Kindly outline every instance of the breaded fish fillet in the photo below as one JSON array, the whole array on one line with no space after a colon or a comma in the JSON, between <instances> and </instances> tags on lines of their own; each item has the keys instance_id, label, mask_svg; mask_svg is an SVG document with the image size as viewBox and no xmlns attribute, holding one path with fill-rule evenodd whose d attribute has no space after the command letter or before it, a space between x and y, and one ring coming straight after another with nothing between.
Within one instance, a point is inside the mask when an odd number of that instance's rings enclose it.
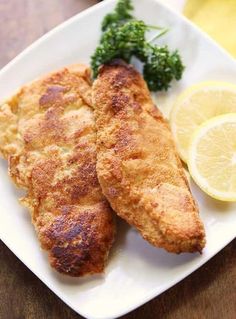
<instances>
[{"instance_id":1,"label":"breaded fish fillet","mask_svg":"<svg viewBox=\"0 0 236 319\"><path fill-rule=\"evenodd\" d=\"M95 107L95 113L97 132L97 173L103 192L114 210L129 223L137 228L143 237L155 246L164 248L168 251L174 253L201 251L205 244L205 236L203 224L200 219L197 206L192 196L181 162L177 154L168 123L164 119L159 110L154 106L145 82L139 73L132 67L120 61L114 61L110 65L106 65L100 68L99 76L93 86L93 103Z\"/></svg>"},{"instance_id":2,"label":"breaded fish fillet","mask_svg":"<svg viewBox=\"0 0 236 319\"><path fill-rule=\"evenodd\" d=\"M0 149L3 157L9 160L9 172L17 186L25 188L28 194L20 201L31 210L32 219L42 247L48 251L51 265L59 272L73 276L81 276L86 274L102 272L113 240L115 228L111 209L101 191L96 174L96 138L94 116L91 107L91 93L90 70L81 64L49 75L24 87L14 96L0 107Z\"/></svg>"}]
</instances>

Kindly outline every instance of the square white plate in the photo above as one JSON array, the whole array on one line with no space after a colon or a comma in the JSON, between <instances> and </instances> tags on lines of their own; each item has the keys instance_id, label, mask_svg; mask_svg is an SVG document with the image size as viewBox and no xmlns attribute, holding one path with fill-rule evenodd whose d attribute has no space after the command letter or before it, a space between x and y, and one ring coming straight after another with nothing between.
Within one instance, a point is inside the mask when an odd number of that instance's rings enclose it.
<instances>
[{"instance_id":1,"label":"square white plate","mask_svg":"<svg viewBox=\"0 0 236 319\"><path fill-rule=\"evenodd\" d=\"M192 184L192 189L200 207L201 216L206 227L207 245L202 255L198 254L190 254L174 255L153 247L147 243L132 229L124 223L120 221L116 242L113 249L104 275L78 279L68 278L58 274L49 267L47 260L47 255L39 249L39 244L32 226L28 212L18 204L19 192L15 189L8 176L6 163L2 159L0 167L0 236L3 241L28 268L32 271L56 294L73 309L87 318L116 318L134 309L158 295L191 273L212 257L235 237L236 231L236 223L235 204L224 204L211 199L202 193L196 186ZM89 58L95 48L100 36L100 24L104 15L113 9L115 0L107 0L74 17L50 32L27 49L4 68L0 73L0 99L10 95L20 86L36 77L65 65L78 62L89 63ZM163 111L167 115L173 100L178 93L186 87L196 82L204 80L227 80L236 83L236 62L205 35L183 18L155 0L134 0L135 6L135 15L150 24L166 26L171 30L163 41L172 47L180 49L186 68L182 81L176 83L168 93L159 94L156 98Z\"/></svg>"}]
</instances>

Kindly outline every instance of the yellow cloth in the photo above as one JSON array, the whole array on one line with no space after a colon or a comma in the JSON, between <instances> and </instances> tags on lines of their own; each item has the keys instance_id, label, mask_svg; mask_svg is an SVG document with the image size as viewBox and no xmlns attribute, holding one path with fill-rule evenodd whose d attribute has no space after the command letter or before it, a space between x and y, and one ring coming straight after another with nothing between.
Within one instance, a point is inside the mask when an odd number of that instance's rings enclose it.
<instances>
[{"instance_id":1,"label":"yellow cloth","mask_svg":"<svg viewBox=\"0 0 236 319\"><path fill-rule=\"evenodd\" d=\"M236 0L187 0L184 10L184 14L191 20L204 30L218 42L226 49L236 58Z\"/></svg>"}]
</instances>

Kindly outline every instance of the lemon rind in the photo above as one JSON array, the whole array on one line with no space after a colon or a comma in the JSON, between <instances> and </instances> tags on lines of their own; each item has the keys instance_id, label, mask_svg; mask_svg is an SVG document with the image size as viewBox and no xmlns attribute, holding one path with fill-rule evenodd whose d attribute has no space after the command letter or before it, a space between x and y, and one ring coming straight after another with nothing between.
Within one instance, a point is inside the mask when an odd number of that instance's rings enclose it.
<instances>
[{"instance_id":1,"label":"lemon rind","mask_svg":"<svg viewBox=\"0 0 236 319\"><path fill-rule=\"evenodd\" d=\"M210 186L207 183L205 178L201 177L201 175L197 173L198 171L195 164L196 152L196 148L197 142L208 130L214 126L214 124L219 125L227 121L236 123L236 113L227 113L229 114L220 115L216 117L212 118L205 122L196 129L193 134L191 138L189 150L188 164L188 168L191 176L195 182L205 193L214 198L218 200L230 202L236 202L236 192L222 192L215 189Z\"/></svg>"},{"instance_id":2,"label":"lemon rind","mask_svg":"<svg viewBox=\"0 0 236 319\"><path fill-rule=\"evenodd\" d=\"M223 88L227 88L230 90L234 89L236 92L236 84L226 82L222 81L203 81L205 82L201 82L194 84L183 91L177 98L170 113L170 123L171 129L173 133L174 139L178 153L183 162L187 163L188 161L188 150L181 147L177 137L177 131L176 127L175 122L176 115L179 109L179 104L180 106L181 102L188 98L193 94L198 91L202 89L206 89L214 87L215 88L219 87L220 90L223 86Z\"/></svg>"}]
</instances>

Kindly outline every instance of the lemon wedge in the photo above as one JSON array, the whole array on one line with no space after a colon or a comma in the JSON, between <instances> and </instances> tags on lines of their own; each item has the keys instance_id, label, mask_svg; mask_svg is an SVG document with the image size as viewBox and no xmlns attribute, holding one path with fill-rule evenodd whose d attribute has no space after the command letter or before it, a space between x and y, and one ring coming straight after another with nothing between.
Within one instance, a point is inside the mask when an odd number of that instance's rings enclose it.
<instances>
[{"instance_id":1,"label":"lemon wedge","mask_svg":"<svg viewBox=\"0 0 236 319\"><path fill-rule=\"evenodd\" d=\"M215 117L201 125L193 134L190 142L189 149L188 167L191 175L198 186L205 192L213 198L224 201L236 201L236 113L232 113Z\"/></svg>"},{"instance_id":2,"label":"lemon wedge","mask_svg":"<svg viewBox=\"0 0 236 319\"><path fill-rule=\"evenodd\" d=\"M183 161L187 162L189 145L192 134L196 128L204 122L213 117L227 113L236 113L236 85L223 82L203 82L189 88L180 95L177 99L171 112L170 121L172 130L179 154Z\"/></svg>"}]
</instances>

